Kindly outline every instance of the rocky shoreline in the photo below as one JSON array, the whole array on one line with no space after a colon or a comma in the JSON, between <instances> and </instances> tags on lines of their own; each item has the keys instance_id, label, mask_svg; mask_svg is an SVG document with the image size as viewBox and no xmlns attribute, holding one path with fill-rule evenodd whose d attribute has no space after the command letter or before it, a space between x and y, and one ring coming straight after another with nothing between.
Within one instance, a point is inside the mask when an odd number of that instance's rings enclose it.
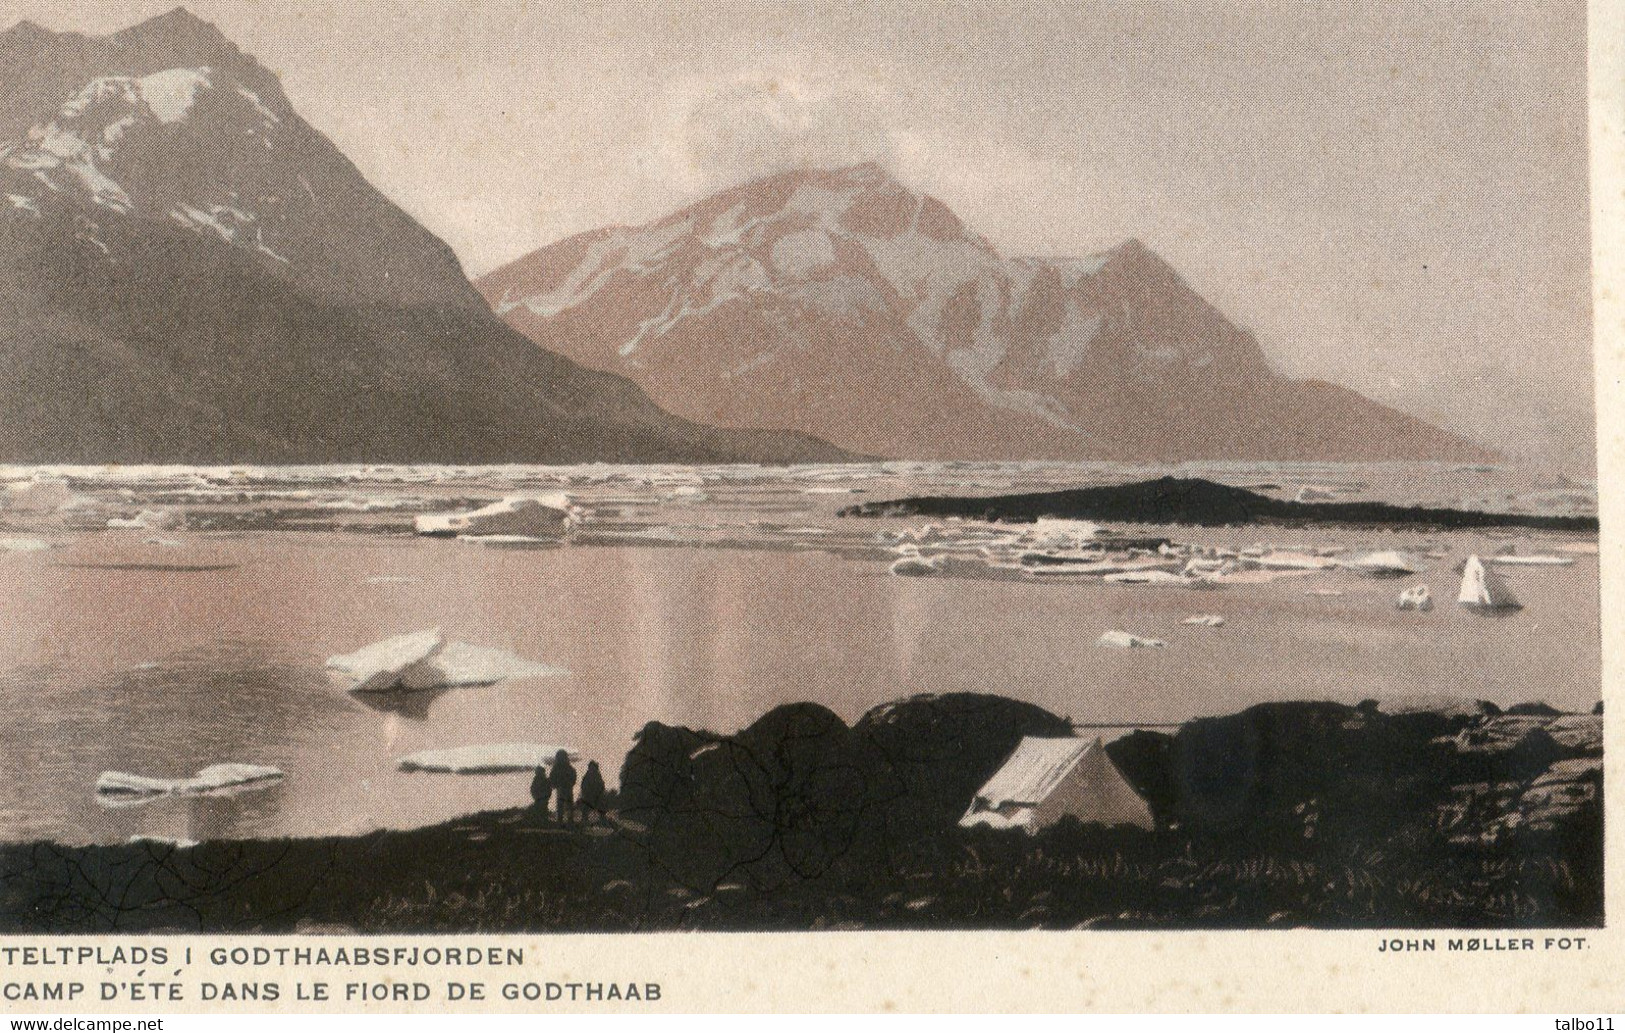
<instances>
[{"instance_id":1,"label":"rocky shoreline","mask_svg":"<svg viewBox=\"0 0 1625 1033\"><path fill-rule=\"evenodd\" d=\"M1150 806L1156 829L1104 828L1067 819L1035 835L956 826L970 798L1024 737L1070 735L1066 720L1029 704L984 694L920 695L879 706L851 726L817 704L782 705L731 736L650 722L637 736L621 770L621 787L607 821L563 828L529 811L488 812L428 828L344 838L72 847L43 843L0 847L0 926L7 932L212 931L222 932L635 931L674 929L957 928L1461 928L1588 927L1603 922L1601 713L1566 714L1537 703L1506 708L1471 700L1268 703L1164 731L1133 731L1106 746L1113 764Z\"/></svg>"}]
</instances>

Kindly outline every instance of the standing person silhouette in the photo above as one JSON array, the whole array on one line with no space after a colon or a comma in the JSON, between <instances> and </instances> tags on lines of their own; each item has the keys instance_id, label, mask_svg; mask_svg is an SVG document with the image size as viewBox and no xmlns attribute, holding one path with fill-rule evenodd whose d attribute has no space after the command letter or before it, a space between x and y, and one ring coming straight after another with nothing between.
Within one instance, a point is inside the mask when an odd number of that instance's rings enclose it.
<instances>
[{"instance_id":1,"label":"standing person silhouette","mask_svg":"<svg viewBox=\"0 0 1625 1033\"><path fill-rule=\"evenodd\" d=\"M606 788L600 769L596 761L589 761L586 771L581 780L580 789L580 801L584 819L594 818L601 819L604 815L603 805Z\"/></svg>"},{"instance_id":2,"label":"standing person silhouette","mask_svg":"<svg viewBox=\"0 0 1625 1033\"><path fill-rule=\"evenodd\" d=\"M556 796L558 819L561 825L572 821L574 809L573 794L578 775L569 760L567 751L560 749L555 755L549 780Z\"/></svg>"},{"instance_id":3,"label":"standing person silhouette","mask_svg":"<svg viewBox=\"0 0 1625 1033\"><path fill-rule=\"evenodd\" d=\"M549 802L552 790L547 769L543 766L537 766L530 787L530 792L533 802L533 809L544 822L548 816Z\"/></svg>"}]
</instances>

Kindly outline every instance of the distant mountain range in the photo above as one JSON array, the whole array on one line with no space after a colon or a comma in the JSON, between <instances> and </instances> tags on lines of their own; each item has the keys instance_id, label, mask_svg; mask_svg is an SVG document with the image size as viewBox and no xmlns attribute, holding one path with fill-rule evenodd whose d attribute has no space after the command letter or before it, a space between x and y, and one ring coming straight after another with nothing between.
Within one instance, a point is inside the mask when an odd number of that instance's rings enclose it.
<instances>
[{"instance_id":1,"label":"distant mountain range","mask_svg":"<svg viewBox=\"0 0 1625 1033\"><path fill-rule=\"evenodd\" d=\"M292 109L276 78L207 23L180 9L105 38L58 34L25 21L0 34L0 330L0 462L208 462L794 461L842 458L846 453L803 435L711 429L667 414L624 378L583 368L518 336L490 312L448 247L374 189L341 153Z\"/></svg>"},{"instance_id":2,"label":"distant mountain range","mask_svg":"<svg viewBox=\"0 0 1625 1033\"><path fill-rule=\"evenodd\" d=\"M451 249L378 192L336 148L293 110L274 76L205 22L180 9L105 38L52 32L26 21L0 34L0 374L0 462L334 462L817 461L861 455L945 459L1492 459L1488 450L1334 385L1279 377L1256 344L1138 241L1088 259L1004 258L936 199L913 193L875 166L789 173L733 188L644 227L599 229L546 247L470 285Z\"/></svg>"},{"instance_id":3,"label":"distant mountain range","mask_svg":"<svg viewBox=\"0 0 1625 1033\"><path fill-rule=\"evenodd\" d=\"M1494 458L1490 450L1331 383L1285 379L1273 369L1252 334L1228 321L1149 248L1133 239L1103 254L1077 258L1006 258L937 199L912 192L873 164L842 169L793 171L732 188L643 227L605 227L549 245L476 281L498 314L539 344L591 367L626 374L669 410L696 421L738 428L789 426L861 453L935 459L1278 459L1359 461L1420 458L1478 461Z\"/></svg>"}]
</instances>

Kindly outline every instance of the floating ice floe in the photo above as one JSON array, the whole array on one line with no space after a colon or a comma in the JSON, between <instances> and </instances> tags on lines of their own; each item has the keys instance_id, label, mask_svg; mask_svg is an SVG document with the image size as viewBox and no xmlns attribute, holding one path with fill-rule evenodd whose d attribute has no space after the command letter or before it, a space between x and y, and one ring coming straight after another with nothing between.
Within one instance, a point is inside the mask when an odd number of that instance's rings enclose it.
<instances>
[{"instance_id":1,"label":"floating ice floe","mask_svg":"<svg viewBox=\"0 0 1625 1033\"><path fill-rule=\"evenodd\" d=\"M1427 585L1417 585L1402 592L1398 597L1397 606L1399 610L1426 612L1433 610L1433 602L1430 589Z\"/></svg>"},{"instance_id":2,"label":"floating ice floe","mask_svg":"<svg viewBox=\"0 0 1625 1033\"><path fill-rule=\"evenodd\" d=\"M1385 550L1363 554L1346 560L1336 561L1339 566L1370 577L1389 578L1405 577L1425 572L1426 567L1414 558L1396 550Z\"/></svg>"},{"instance_id":3,"label":"floating ice floe","mask_svg":"<svg viewBox=\"0 0 1625 1033\"><path fill-rule=\"evenodd\" d=\"M1572 566L1576 561L1572 556L1538 555L1498 554L1485 558L1485 562L1501 566Z\"/></svg>"},{"instance_id":4,"label":"floating ice floe","mask_svg":"<svg viewBox=\"0 0 1625 1033\"><path fill-rule=\"evenodd\" d=\"M135 518L120 518L116 517L108 519L106 526L110 529L167 530L180 527L184 520L179 515L165 511L151 510L141 510Z\"/></svg>"},{"instance_id":5,"label":"floating ice floe","mask_svg":"<svg viewBox=\"0 0 1625 1033\"><path fill-rule=\"evenodd\" d=\"M1223 616L1211 614L1189 616L1180 622L1185 625L1215 628L1225 626L1226 620Z\"/></svg>"},{"instance_id":6,"label":"floating ice floe","mask_svg":"<svg viewBox=\"0 0 1625 1033\"><path fill-rule=\"evenodd\" d=\"M408 669L403 675L401 683L406 690L416 690L491 685L506 680L567 675L571 672L562 668L526 659L503 650L454 641L446 643L440 651Z\"/></svg>"},{"instance_id":7,"label":"floating ice floe","mask_svg":"<svg viewBox=\"0 0 1625 1033\"><path fill-rule=\"evenodd\" d=\"M1561 552L1582 555L1597 555L1599 551L1598 544L1594 542L1563 543L1555 548Z\"/></svg>"},{"instance_id":8,"label":"floating ice floe","mask_svg":"<svg viewBox=\"0 0 1625 1033\"><path fill-rule=\"evenodd\" d=\"M526 497L511 497L470 512L423 514L414 519L417 534L440 537L508 535L549 538L563 537L579 520L579 512L565 493L548 493L543 495Z\"/></svg>"},{"instance_id":9,"label":"floating ice floe","mask_svg":"<svg viewBox=\"0 0 1625 1033\"><path fill-rule=\"evenodd\" d=\"M1133 648L1160 648L1166 646L1166 642L1156 639L1139 637L1119 630L1111 630L1102 634L1097 641L1097 645L1106 647L1126 649Z\"/></svg>"},{"instance_id":10,"label":"floating ice floe","mask_svg":"<svg viewBox=\"0 0 1625 1033\"><path fill-rule=\"evenodd\" d=\"M9 512L30 513L52 513L68 506L76 500L65 479L40 476L27 481L8 484L3 497L4 508Z\"/></svg>"},{"instance_id":11,"label":"floating ice floe","mask_svg":"<svg viewBox=\"0 0 1625 1033\"><path fill-rule=\"evenodd\" d=\"M37 538L7 537L0 539L0 551L25 553L50 550L53 546L50 542Z\"/></svg>"},{"instance_id":12,"label":"floating ice floe","mask_svg":"<svg viewBox=\"0 0 1625 1033\"><path fill-rule=\"evenodd\" d=\"M191 778L177 779L155 778L114 771L102 772L96 784L97 801L110 805L154 799L166 796L196 796L244 789L248 787L268 785L283 778L283 772L273 767L236 763L223 763L204 768Z\"/></svg>"},{"instance_id":13,"label":"floating ice floe","mask_svg":"<svg viewBox=\"0 0 1625 1033\"><path fill-rule=\"evenodd\" d=\"M524 659L502 650L458 642L447 642L437 628L395 637L375 643L353 653L332 657L327 661L327 668L356 681L347 690L354 693L392 692L397 691L412 692L461 687L491 685L504 680L569 674L565 669Z\"/></svg>"},{"instance_id":14,"label":"floating ice floe","mask_svg":"<svg viewBox=\"0 0 1625 1033\"><path fill-rule=\"evenodd\" d=\"M1033 544L1058 547L1077 547L1095 542L1102 536L1104 529L1101 525L1085 520L1048 517L1040 517L1022 537Z\"/></svg>"},{"instance_id":15,"label":"floating ice floe","mask_svg":"<svg viewBox=\"0 0 1625 1033\"><path fill-rule=\"evenodd\" d=\"M1105 583L1132 585L1183 587L1216 587L1210 579L1186 577L1178 573L1160 569L1151 569L1120 572L1106 575L1102 578Z\"/></svg>"},{"instance_id":16,"label":"floating ice floe","mask_svg":"<svg viewBox=\"0 0 1625 1033\"><path fill-rule=\"evenodd\" d=\"M1254 568L1268 570L1315 571L1330 569L1339 565L1339 561L1333 558L1305 552L1281 551L1270 550L1261 555L1243 557L1239 564L1245 568Z\"/></svg>"},{"instance_id":17,"label":"floating ice floe","mask_svg":"<svg viewBox=\"0 0 1625 1033\"><path fill-rule=\"evenodd\" d=\"M1477 554L1469 556L1464 565L1458 600L1459 605L1470 610L1484 612L1504 612L1521 609L1521 605L1503 579L1484 564Z\"/></svg>"},{"instance_id":18,"label":"floating ice floe","mask_svg":"<svg viewBox=\"0 0 1625 1033\"><path fill-rule=\"evenodd\" d=\"M913 577L932 576L942 572L943 564L941 557L926 558L918 555L905 555L894 561L889 568L892 575Z\"/></svg>"},{"instance_id":19,"label":"floating ice floe","mask_svg":"<svg viewBox=\"0 0 1625 1033\"><path fill-rule=\"evenodd\" d=\"M1327 502L1335 500L1337 492L1333 489L1312 485L1303 485L1298 491L1295 497L1295 501L1301 503Z\"/></svg>"},{"instance_id":20,"label":"floating ice floe","mask_svg":"<svg viewBox=\"0 0 1625 1033\"><path fill-rule=\"evenodd\" d=\"M400 771L463 774L491 774L529 772L541 767L550 769L561 746L518 742L510 742L425 751L398 758L395 764ZM583 755L572 749L564 748L572 763L579 762Z\"/></svg>"},{"instance_id":21,"label":"floating ice floe","mask_svg":"<svg viewBox=\"0 0 1625 1033\"><path fill-rule=\"evenodd\" d=\"M327 668L356 680L348 691L357 692L386 691L401 688L406 673L444 649L445 641L438 627L430 630L397 636L371 644L351 653L333 656L326 663Z\"/></svg>"},{"instance_id":22,"label":"floating ice floe","mask_svg":"<svg viewBox=\"0 0 1625 1033\"><path fill-rule=\"evenodd\" d=\"M1041 575L1101 576L1141 573L1153 571L1178 572L1185 566L1179 559L1151 559L1147 558L1115 560L1093 560L1081 562L1040 562L1034 565L1032 554L1024 554L1019 558L1030 574Z\"/></svg>"},{"instance_id":23,"label":"floating ice floe","mask_svg":"<svg viewBox=\"0 0 1625 1033\"><path fill-rule=\"evenodd\" d=\"M1340 597L1345 594L1343 590L1322 588L1320 589L1309 589L1304 592L1304 596L1315 597Z\"/></svg>"}]
</instances>

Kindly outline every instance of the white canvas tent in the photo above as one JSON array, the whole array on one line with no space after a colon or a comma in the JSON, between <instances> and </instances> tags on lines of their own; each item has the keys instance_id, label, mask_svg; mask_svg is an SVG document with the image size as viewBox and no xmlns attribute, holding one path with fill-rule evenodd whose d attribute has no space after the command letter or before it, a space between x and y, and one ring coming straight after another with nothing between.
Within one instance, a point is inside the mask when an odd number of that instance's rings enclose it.
<instances>
[{"instance_id":1,"label":"white canvas tent","mask_svg":"<svg viewBox=\"0 0 1625 1033\"><path fill-rule=\"evenodd\" d=\"M1105 751L1100 739L1024 737L1008 760L978 792L959 824L964 827L1018 828L1032 834L1070 814L1082 822L1154 828L1154 822L1147 804L1122 776Z\"/></svg>"}]
</instances>

